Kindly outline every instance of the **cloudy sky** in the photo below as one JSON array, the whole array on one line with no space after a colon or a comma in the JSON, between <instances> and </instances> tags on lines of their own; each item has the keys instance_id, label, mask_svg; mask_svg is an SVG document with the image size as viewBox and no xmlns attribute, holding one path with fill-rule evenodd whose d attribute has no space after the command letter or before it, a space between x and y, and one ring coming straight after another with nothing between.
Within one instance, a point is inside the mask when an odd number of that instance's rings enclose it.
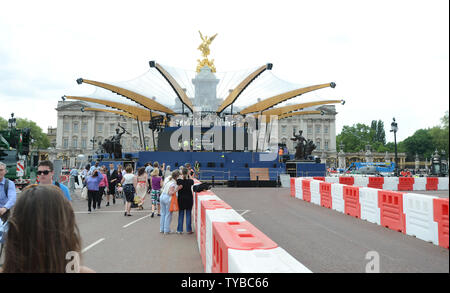
<instances>
[{"instance_id":1,"label":"cloudy sky","mask_svg":"<svg viewBox=\"0 0 450 293\"><path fill-rule=\"evenodd\" d=\"M303 95L299 101L314 99L346 99L346 105L337 105L337 133L341 132L342 126L381 120L385 123L388 142L394 140L389 131L393 116L399 123L398 140L403 140L419 129L440 124L440 119L449 108L449 0L396 1L264 1L237 0L219 1L98 1L27 1L2 1L0 13L0 116L7 119L12 111L18 117L34 120L45 132L49 126L56 127L56 106L62 95L87 95L95 91L90 85L76 85L76 79L80 77L107 82L131 80L149 70L148 61L155 59L158 63L194 71L201 53L196 49L200 43L198 30L209 36L219 33L210 48L217 70L223 72L252 68L273 62L272 73L281 79L297 84L312 85L335 81L336 89L326 89Z\"/></svg>"}]
</instances>

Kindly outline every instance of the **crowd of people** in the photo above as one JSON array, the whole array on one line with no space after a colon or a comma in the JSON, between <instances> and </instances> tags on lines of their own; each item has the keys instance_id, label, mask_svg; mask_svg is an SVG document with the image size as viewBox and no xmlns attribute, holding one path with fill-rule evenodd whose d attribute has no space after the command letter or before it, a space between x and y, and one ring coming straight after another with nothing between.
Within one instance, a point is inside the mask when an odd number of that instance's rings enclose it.
<instances>
[{"instance_id":1,"label":"crowd of people","mask_svg":"<svg viewBox=\"0 0 450 293\"><path fill-rule=\"evenodd\" d=\"M67 272L67 260L66 253L70 251L81 255L81 243L80 236L71 202L72 198L69 189L65 185L54 181L54 168L51 161L41 161L38 166L37 177L39 184L28 185L17 200L15 183L5 178L6 170L6 165L0 162L0 225L1 229L0 243L5 246L4 264L0 268L0 272ZM179 212L176 233L181 234L192 234L192 227L191 218L193 203L193 179L197 174L194 168L188 163L178 169L171 171L170 166L160 166L158 162L148 163L143 167L134 170L132 165L128 165L124 168L119 164L116 169L114 164L110 164L108 168L96 162L93 166L87 165L81 173L83 187L87 192L88 213L101 208L102 200L106 199L106 206L110 206L110 198L115 205L117 198L123 197L125 204L124 216L131 217L131 208L143 209L147 198L151 198L151 219L156 215L160 218L160 234L171 234L176 232L170 230L173 213ZM95 272L87 267L79 266L77 272ZM79 173L71 171L70 175L78 178Z\"/></svg>"}]
</instances>

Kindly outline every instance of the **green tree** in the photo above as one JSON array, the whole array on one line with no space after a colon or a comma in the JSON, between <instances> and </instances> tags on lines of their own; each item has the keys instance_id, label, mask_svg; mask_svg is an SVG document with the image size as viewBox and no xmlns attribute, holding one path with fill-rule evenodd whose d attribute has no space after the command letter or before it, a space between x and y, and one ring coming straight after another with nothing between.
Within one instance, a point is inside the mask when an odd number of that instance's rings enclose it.
<instances>
[{"instance_id":1,"label":"green tree","mask_svg":"<svg viewBox=\"0 0 450 293\"><path fill-rule=\"evenodd\" d=\"M364 124L359 123L352 126L344 126L340 134L336 138L336 142L338 146L342 143L344 144L344 152L358 152L365 149L365 147L367 144L372 142L373 133L371 128Z\"/></svg>"},{"instance_id":2,"label":"green tree","mask_svg":"<svg viewBox=\"0 0 450 293\"><path fill-rule=\"evenodd\" d=\"M433 138L430 133L430 129L419 129L411 136L407 138L403 141L406 150L407 156L407 161L413 161L416 153L426 158L429 158L433 152L435 148L435 146L433 142Z\"/></svg>"}]
</instances>

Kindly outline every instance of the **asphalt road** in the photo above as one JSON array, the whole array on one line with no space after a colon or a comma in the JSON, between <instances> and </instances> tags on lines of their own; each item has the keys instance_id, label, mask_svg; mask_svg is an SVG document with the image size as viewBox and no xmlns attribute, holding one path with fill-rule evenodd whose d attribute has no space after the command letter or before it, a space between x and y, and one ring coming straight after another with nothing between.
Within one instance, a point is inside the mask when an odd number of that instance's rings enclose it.
<instances>
[{"instance_id":1,"label":"asphalt road","mask_svg":"<svg viewBox=\"0 0 450 293\"><path fill-rule=\"evenodd\" d=\"M195 234L174 234L164 235L159 232L160 217L151 218L151 201L147 200L144 204L144 211L131 210L132 217L124 217L124 205L122 200L118 200L115 204L105 208L105 201L102 202L101 209L91 213L87 214L87 201L75 198L73 204L77 223L81 234L83 251L82 256L82 264L98 272L107 273L203 273L203 268L199 251L197 245ZM170 230L176 231L178 215L174 213Z\"/></svg>"},{"instance_id":2,"label":"asphalt road","mask_svg":"<svg viewBox=\"0 0 450 293\"><path fill-rule=\"evenodd\" d=\"M384 273L417 272L449 273L449 250L384 227L291 197L289 188L216 188L212 190L223 200L229 204L236 210L242 211L243 217L255 226L312 271L316 273L348 273L365 273L367 264L374 258L366 258L367 253L373 251L378 252L380 263L380 272ZM447 192L424 192L431 194L437 194L443 197L449 197Z\"/></svg>"}]
</instances>

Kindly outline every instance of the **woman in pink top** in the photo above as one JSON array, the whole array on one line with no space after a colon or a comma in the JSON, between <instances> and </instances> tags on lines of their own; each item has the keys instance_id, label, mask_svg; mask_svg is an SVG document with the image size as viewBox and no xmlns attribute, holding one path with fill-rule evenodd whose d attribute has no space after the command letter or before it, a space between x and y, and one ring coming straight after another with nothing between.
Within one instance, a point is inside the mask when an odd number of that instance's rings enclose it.
<instances>
[{"instance_id":1,"label":"woman in pink top","mask_svg":"<svg viewBox=\"0 0 450 293\"><path fill-rule=\"evenodd\" d=\"M151 176L151 184L152 192L151 190L152 206L152 212L151 217L154 217L155 208L157 205L158 216L160 216L160 191L161 187L162 179L159 175L159 170L160 169L156 168L152 171Z\"/></svg>"},{"instance_id":2,"label":"woman in pink top","mask_svg":"<svg viewBox=\"0 0 450 293\"><path fill-rule=\"evenodd\" d=\"M98 194L97 197L97 208L100 209L100 206L102 198L105 192L105 190L108 186L108 182L106 174L106 167L104 166L103 165L100 169L100 171L103 176L102 180L100 181ZM94 204L95 206L95 201ZM109 204L108 202L108 204L107 207Z\"/></svg>"}]
</instances>

